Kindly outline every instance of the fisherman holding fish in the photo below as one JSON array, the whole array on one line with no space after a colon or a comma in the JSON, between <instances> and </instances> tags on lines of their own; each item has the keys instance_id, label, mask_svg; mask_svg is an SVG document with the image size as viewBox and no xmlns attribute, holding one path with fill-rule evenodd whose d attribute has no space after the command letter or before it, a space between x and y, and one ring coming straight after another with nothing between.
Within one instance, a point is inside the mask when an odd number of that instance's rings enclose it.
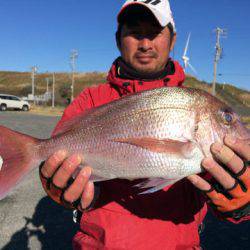
<instances>
[{"instance_id":1,"label":"fisherman holding fish","mask_svg":"<svg viewBox=\"0 0 250 250\"><path fill-rule=\"evenodd\" d=\"M250 219L250 144L250 133L240 122L237 116L231 109L215 98L200 91L191 90L181 87L186 77L180 65L169 57L169 53L174 47L176 39L176 29L168 0L127 0L118 15L118 25L116 40L121 56L113 62L107 78L107 83L85 89L65 110L62 118L54 130L52 139L39 144L35 139L22 136L22 140L29 140L29 145L35 145L41 149L36 155L44 158L45 152L53 143L62 145L40 166L40 175L43 187L49 196L61 205L78 211L79 230L73 239L73 249L200 249L199 230L209 206L213 209L215 215L222 219L237 223ZM7 193L7 185L11 186L16 172L9 170L3 165L0 175L0 199ZM80 138L84 143L83 150L85 154L73 153L62 148L75 143ZM6 145L11 144L12 136L17 142L20 135L2 127L1 137L8 133L10 139L6 140ZM4 160L5 151L0 148L0 153ZM76 123L83 113L82 123ZM7 174L12 174L13 178L6 179Z\"/></svg>"}]
</instances>

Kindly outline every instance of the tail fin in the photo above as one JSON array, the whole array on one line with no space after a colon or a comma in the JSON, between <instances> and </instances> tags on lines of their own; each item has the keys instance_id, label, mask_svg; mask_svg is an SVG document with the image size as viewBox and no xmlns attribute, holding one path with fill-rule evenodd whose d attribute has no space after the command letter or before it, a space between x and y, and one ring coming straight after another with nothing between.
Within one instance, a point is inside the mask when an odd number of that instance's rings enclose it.
<instances>
[{"instance_id":1,"label":"tail fin","mask_svg":"<svg viewBox=\"0 0 250 250\"><path fill-rule=\"evenodd\" d=\"M25 176L29 173L38 162L36 151L36 147L39 143L39 139L36 139L30 136L19 133L2 126L0 126L0 156L2 157L3 163L0 167L0 200L4 198L23 178Z\"/></svg>"}]
</instances>

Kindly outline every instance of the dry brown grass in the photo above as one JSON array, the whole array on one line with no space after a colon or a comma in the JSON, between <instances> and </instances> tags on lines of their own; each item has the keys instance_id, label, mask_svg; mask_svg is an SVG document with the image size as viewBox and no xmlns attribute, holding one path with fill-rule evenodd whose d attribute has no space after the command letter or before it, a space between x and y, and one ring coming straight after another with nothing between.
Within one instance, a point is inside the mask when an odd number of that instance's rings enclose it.
<instances>
[{"instance_id":1,"label":"dry brown grass","mask_svg":"<svg viewBox=\"0 0 250 250\"><path fill-rule=\"evenodd\" d=\"M244 124L246 124L246 127L250 129L250 116L246 116L248 117L242 117L241 119Z\"/></svg>"},{"instance_id":2,"label":"dry brown grass","mask_svg":"<svg viewBox=\"0 0 250 250\"><path fill-rule=\"evenodd\" d=\"M54 108L46 106L42 106L32 105L30 111L28 112L39 115L54 116L61 116L63 113L63 109L64 111L65 107L54 107Z\"/></svg>"}]
</instances>

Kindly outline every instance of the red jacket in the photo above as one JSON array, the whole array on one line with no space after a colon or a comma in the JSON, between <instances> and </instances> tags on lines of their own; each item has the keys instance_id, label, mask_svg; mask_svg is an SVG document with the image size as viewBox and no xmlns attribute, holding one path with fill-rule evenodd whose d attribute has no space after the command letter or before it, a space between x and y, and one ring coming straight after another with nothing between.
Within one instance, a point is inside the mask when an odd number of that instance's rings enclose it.
<instances>
[{"instance_id":1,"label":"red jacket","mask_svg":"<svg viewBox=\"0 0 250 250\"><path fill-rule=\"evenodd\" d=\"M135 195L132 187L132 182L124 180L112 180L101 183L100 196L93 210L84 213L81 219L79 232L75 236L73 240L73 245L74 249L128 249L139 250L188 249L199 249L199 236L198 229L206 214L207 208L204 198L188 181L184 179L169 187L155 193L146 195ZM143 81L122 79L117 76L115 65L113 65L107 78L108 82L97 87L88 88L83 91L65 111L61 121L67 120L89 108L95 107L110 102L127 94L144 90L165 86L181 86L185 78L183 70L177 62L174 61L175 73L160 80L148 81ZM55 131L60 127L60 121Z\"/></svg>"}]
</instances>

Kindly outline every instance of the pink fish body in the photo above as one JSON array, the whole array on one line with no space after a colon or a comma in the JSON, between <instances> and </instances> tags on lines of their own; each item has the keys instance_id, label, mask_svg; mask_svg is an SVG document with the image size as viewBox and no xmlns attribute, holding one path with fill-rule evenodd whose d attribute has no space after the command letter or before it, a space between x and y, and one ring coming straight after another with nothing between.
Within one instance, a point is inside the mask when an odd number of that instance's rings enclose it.
<instances>
[{"instance_id":1,"label":"pink fish body","mask_svg":"<svg viewBox=\"0 0 250 250\"><path fill-rule=\"evenodd\" d=\"M85 163L93 167L93 181L105 180L119 178L133 180L147 177L148 181L141 183L138 187L147 189L143 193L154 192L189 175L202 172L201 162L204 157L210 155L210 145L216 141L222 141L224 136L228 134L246 139L250 138L250 133L242 124L237 114L229 107L216 98L201 90L178 88L159 88L152 90L146 91L124 97L118 100L91 110L64 124L57 135L45 140L36 139L0 126L0 154L3 159L3 165L0 174L0 198L5 197L10 190L28 173L57 150L64 149L70 153L80 153L84 155Z\"/></svg>"}]
</instances>

